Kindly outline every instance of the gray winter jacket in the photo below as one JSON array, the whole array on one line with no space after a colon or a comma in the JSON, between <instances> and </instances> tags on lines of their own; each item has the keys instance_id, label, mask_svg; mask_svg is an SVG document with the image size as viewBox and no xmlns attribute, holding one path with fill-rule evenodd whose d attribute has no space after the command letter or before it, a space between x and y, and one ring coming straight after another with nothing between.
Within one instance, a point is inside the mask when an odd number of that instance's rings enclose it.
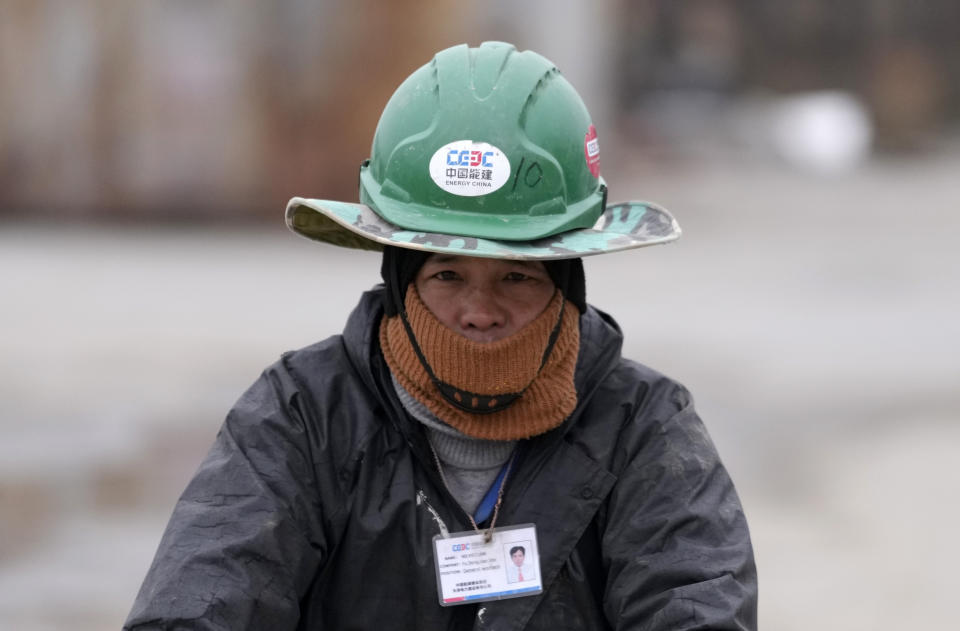
<instances>
[{"instance_id":1,"label":"gray winter jacket","mask_svg":"<svg viewBox=\"0 0 960 631\"><path fill-rule=\"evenodd\" d=\"M622 337L613 319L591 307L581 318L581 345L576 374L579 407L561 427L525 442L506 487L497 525L536 523L544 593L534 596L444 608L438 603L432 541L442 522L450 532L471 530L470 522L439 478L420 424L409 418L397 399L376 340L382 310L379 289L366 293L341 335L285 356L262 375L231 410L209 454L179 500L125 627L129 629L315 629L319 630L562 629L754 629L756 625L756 572L746 521L733 486L693 406L689 393L674 381L620 356Z\"/></svg>"}]
</instances>

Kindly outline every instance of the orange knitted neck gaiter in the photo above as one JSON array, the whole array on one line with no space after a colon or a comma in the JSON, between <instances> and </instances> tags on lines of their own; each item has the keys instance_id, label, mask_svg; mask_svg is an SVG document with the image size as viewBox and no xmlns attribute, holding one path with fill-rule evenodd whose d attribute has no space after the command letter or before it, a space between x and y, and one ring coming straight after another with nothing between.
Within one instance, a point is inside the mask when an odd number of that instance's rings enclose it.
<instances>
[{"instance_id":1,"label":"orange knitted neck gaiter","mask_svg":"<svg viewBox=\"0 0 960 631\"><path fill-rule=\"evenodd\" d=\"M408 322L425 359L438 379L453 388L458 405L452 403L443 396L416 354L400 316L384 317L380 329L380 344L390 370L402 387L440 419L471 437L492 440L515 440L538 435L560 425L576 406L574 372L579 348L579 313L577 307L564 301L559 290L541 315L514 335L491 343L474 342L443 325L421 301L415 287L412 283L406 293L405 305ZM503 397L520 393L519 397L505 408L490 412L470 412L471 407L503 405ZM542 364L543 356L559 317L560 323L556 340L546 363Z\"/></svg>"}]
</instances>

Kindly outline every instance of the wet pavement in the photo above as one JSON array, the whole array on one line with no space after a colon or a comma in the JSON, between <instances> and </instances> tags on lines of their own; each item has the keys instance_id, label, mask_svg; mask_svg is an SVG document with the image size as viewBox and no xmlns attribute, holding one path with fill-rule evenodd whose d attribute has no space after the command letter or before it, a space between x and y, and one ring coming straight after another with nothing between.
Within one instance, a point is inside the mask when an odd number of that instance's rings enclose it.
<instances>
[{"instance_id":1,"label":"wet pavement","mask_svg":"<svg viewBox=\"0 0 960 631\"><path fill-rule=\"evenodd\" d=\"M645 196L672 209L686 232L676 245L587 259L588 300L617 316L626 334L625 353L688 384L740 491L753 532L761 581L760 627L768 630L949 628L960 548L954 544L960 493L960 324L960 221L955 196L960 154L905 162L880 161L846 177L806 175L760 164L716 166L681 164L639 172L627 183L612 182L613 200ZM0 563L0 628L25 630L118 628L129 609L177 496L203 456L230 404L279 353L339 331L360 290L377 282L379 259L373 254L326 248L277 230L156 227L107 227L0 224Z\"/></svg>"}]
</instances>

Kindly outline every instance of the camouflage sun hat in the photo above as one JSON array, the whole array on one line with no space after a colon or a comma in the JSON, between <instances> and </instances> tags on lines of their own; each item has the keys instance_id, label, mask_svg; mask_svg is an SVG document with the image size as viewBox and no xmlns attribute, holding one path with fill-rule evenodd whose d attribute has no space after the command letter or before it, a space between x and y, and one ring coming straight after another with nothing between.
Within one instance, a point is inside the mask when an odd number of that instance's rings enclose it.
<instances>
[{"instance_id":1,"label":"camouflage sun hat","mask_svg":"<svg viewBox=\"0 0 960 631\"><path fill-rule=\"evenodd\" d=\"M385 244L440 253L493 258L546 260L580 257L670 242L678 238L681 232L676 220L665 209L646 202L628 202L608 205L594 226L527 241L511 241L411 230L386 221L367 205L335 201L307 199L296 197L287 204L287 225L300 235L319 241L350 248L381 251Z\"/></svg>"},{"instance_id":2,"label":"camouflage sun hat","mask_svg":"<svg viewBox=\"0 0 960 631\"><path fill-rule=\"evenodd\" d=\"M679 225L665 209L643 201L606 205L607 188L599 170L599 147L596 130L580 97L552 63L532 51L519 52L511 45L489 41L477 48L458 46L442 51L400 85L384 109L374 137L371 156L360 168L360 204L293 197L286 209L286 222L292 230L309 238L351 248L380 250L387 245L444 253L508 259L559 259L585 256L668 242L680 236Z\"/></svg>"}]
</instances>

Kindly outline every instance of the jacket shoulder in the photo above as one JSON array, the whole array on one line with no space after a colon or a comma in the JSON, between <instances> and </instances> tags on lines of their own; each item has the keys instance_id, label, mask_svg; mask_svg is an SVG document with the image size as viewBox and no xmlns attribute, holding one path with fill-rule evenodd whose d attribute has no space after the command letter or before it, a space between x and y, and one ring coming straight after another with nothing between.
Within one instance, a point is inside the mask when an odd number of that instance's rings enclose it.
<instances>
[{"instance_id":1,"label":"jacket shoulder","mask_svg":"<svg viewBox=\"0 0 960 631\"><path fill-rule=\"evenodd\" d=\"M658 371L638 362L621 357L616 365L599 385L593 398L602 404L606 402L616 401L626 416L638 420L647 419L668 418L685 409L693 408L693 398L689 390L680 382Z\"/></svg>"},{"instance_id":2,"label":"jacket shoulder","mask_svg":"<svg viewBox=\"0 0 960 631\"><path fill-rule=\"evenodd\" d=\"M577 444L592 457L616 475L628 464L650 459L662 462L674 456L694 452L710 460L716 460L715 449L703 424L695 409L693 397L683 384L643 364L621 357L612 369L588 395L581 412L568 436L568 440Z\"/></svg>"},{"instance_id":3,"label":"jacket shoulder","mask_svg":"<svg viewBox=\"0 0 960 631\"><path fill-rule=\"evenodd\" d=\"M298 396L304 397L320 405L335 402L336 396L349 396L351 403L358 404L377 398L368 366L357 365L355 357L349 352L343 336L335 335L298 350L288 351L282 354L278 361L266 369L265 374L282 375L290 380Z\"/></svg>"},{"instance_id":4,"label":"jacket shoulder","mask_svg":"<svg viewBox=\"0 0 960 631\"><path fill-rule=\"evenodd\" d=\"M245 394L244 398L263 391L262 385L265 381L280 407L289 411L289 416L303 426L305 437L313 449L328 452L326 456L317 454L323 460L334 461L337 467L348 466L358 452L363 452L373 436L384 429L386 416L382 400L366 366L357 366L347 348L342 335L335 335L303 348L283 353L279 360L265 369L257 383Z\"/></svg>"}]
</instances>

